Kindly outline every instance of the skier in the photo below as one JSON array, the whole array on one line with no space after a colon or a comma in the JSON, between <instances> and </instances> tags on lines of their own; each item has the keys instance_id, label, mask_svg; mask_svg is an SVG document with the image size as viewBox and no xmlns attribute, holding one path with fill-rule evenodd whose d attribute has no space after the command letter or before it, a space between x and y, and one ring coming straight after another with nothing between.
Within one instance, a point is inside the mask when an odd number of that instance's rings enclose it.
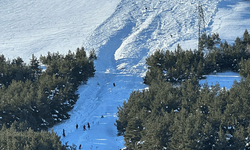
<instances>
[{"instance_id":1,"label":"skier","mask_svg":"<svg viewBox=\"0 0 250 150\"><path fill-rule=\"evenodd\" d=\"M63 128L63 137L65 137L65 130Z\"/></svg>"},{"instance_id":2,"label":"skier","mask_svg":"<svg viewBox=\"0 0 250 150\"><path fill-rule=\"evenodd\" d=\"M83 131L85 131L86 130L86 126L84 125L83 127Z\"/></svg>"},{"instance_id":3,"label":"skier","mask_svg":"<svg viewBox=\"0 0 250 150\"><path fill-rule=\"evenodd\" d=\"M78 129L78 124L76 124L76 129Z\"/></svg>"},{"instance_id":4,"label":"skier","mask_svg":"<svg viewBox=\"0 0 250 150\"><path fill-rule=\"evenodd\" d=\"M172 39L172 34L170 35L171 37Z\"/></svg>"},{"instance_id":5,"label":"skier","mask_svg":"<svg viewBox=\"0 0 250 150\"><path fill-rule=\"evenodd\" d=\"M91 124L87 123L88 129L90 129L90 125Z\"/></svg>"},{"instance_id":6,"label":"skier","mask_svg":"<svg viewBox=\"0 0 250 150\"><path fill-rule=\"evenodd\" d=\"M115 83L113 83L114 88L115 87Z\"/></svg>"},{"instance_id":7,"label":"skier","mask_svg":"<svg viewBox=\"0 0 250 150\"><path fill-rule=\"evenodd\" d=\"M81 149L81 143L79 146L79 149Z\"/></svg>"}]
</instances>

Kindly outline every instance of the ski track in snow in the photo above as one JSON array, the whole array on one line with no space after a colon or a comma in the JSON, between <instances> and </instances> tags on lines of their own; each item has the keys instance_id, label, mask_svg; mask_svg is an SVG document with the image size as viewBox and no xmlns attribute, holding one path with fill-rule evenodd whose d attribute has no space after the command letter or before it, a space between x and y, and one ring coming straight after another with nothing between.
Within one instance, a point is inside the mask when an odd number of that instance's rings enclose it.
<instances>
[{"instance_id":1,"label":"ski track in snow","mask_svg":"<svg viewBox=\"0 0 250 150\"><path fill-rule=\"evenodd\" d=\"M8 58L15 58L19 55L27 64L33 52L38 58L40 54L46 55L48 51L66 54L69 50L73 51L78 47L84 46L87 52L95 48L98 58L95 62L96 70L95 77L89 79L86 85L80 86L78 90L79 98L73 109L70 113L71 118L53 127L53 130L60 136L62 136L62 130L65 129L66 137L61 137L61 141L70 145L74 144L78 147L81 143L83 149L99 149L104 150L119 149L123 147L124 142L122 137L116 137L117 132L114 124L117 117L117 107L127 100L132 91L143 89L147 87L142 83L142 78L145 74L147 67L144 60L157 49L170 50L174 50L179 42L183 49L197 49L198 27L198 9L197 11L198 0L181 0L177 1L169 0L156 0L152 1L146 0L140 0L136 1L130 0L94 0L90 1L84 0L69 0L65 1L61 0L54 1L14 0L11 3L6 0L2 0L0 7L0 51ZM250 6L245 2L226 0L202 0L201 4L204 10L205 20L207 28L209 33L218 32L222 39L228 39L231 43L236 39L235 35L241 37L245 29L250 30L250 16L249 12ZM223 73L225 74L208 75L207 81L214 84L218 81L223 86L230 88L234 79L238 81L241 79L237 74L231 73ZM90 122L91 129L83 132L83 126ZM202 79L201 84L206 82ZM78 123L79 129L75 128ZM112 83L116 84L115 88Z\"/></svg>"}]
</instances>

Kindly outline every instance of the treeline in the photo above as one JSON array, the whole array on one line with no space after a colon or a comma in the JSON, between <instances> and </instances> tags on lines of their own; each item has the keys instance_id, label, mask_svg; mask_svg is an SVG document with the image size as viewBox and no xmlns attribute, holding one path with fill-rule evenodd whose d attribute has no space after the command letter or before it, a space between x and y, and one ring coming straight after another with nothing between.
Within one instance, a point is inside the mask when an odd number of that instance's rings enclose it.
<instances>
[{"instance_id":1,"label":"treeline","mask_svg":"<svg viewBox=\"0 0 250 150\"><path fill-rule=\"evenodd\" d=\"M210 52L205 54L203 51L184 51L179 48L175 52L165 51L157 51L146 60L149 68L144 81L149 85L149 89L132 92L127 102L125 100L122 106L118 107L118 119L116 123L118 134L123 136L128 150L143 149L152 149L156 150L169 149L192 150L196 149L209 150L248 149L250 145L250 108L250 86L250 80L248 64L250 62L248 44L250 44L250 37L246 29L243 39L237 38L234 44L230 45L225 42L219 46L214 45ZM240 73L243 78L239 83L235 82L230 90L223 89L217 84L209 87L207 84L200 86L199 81L205 74L222 71L225 70L232 70ZM177 85L172 83L178 83L178 87Z\"/></svg>"},{"instance_id":2,"label":"treeline","mask_svg":"<svg viewBox=\"0 0 250 150\"><path fill-rule=\"evenodd\" d=\"M174 83L184 81L193 77L200 79L202 79L204 75L214 72L221 72L226 70L230 70L238 73L240 69L245 61L249 58L250 52L250 40L248 31L246 30L243 35L243 40L237 37L233 45L228 44L226 41L223 43L219 43L220 39L218 34L214 34L211 36L203 37L200 43L200 51L194 50L195 51L190 50L183 51L179 44L174 52L167 50L164 53L162 50L158 50L152 55L146 59L146 63L148 66L148 70L144 79L144 83L148 85L154 80L158 77L163 78L167 81ZM240 73L241 75L245 74L242 70ZM204 49L209 52L204 53ZM204 42L207 41L207 43Z\"/></svg>"},{"instance_id":3,"label":"treeline","mask_svg":"<svg viewBox=\"0 0 250 150\"><path fill-rule=\"evenodd\" d=\"M63 55L58 53L48 53L47 56L41 56L39 61L34 55L27 66L21 58L13 59L12 61L8 60L2 55L0 59L0 129L4 126L4 131L8 132L10 137L12 132L13 131L13 135L20 135L17 137L13 136L12 138L8 139L10 143L22 143L25 139L24 137L26 132L30 135L35 131L40 131L45 130L70 117L68 113L74 106L78 98L78 94L76 94L76 90L81 83L85 83L89 78L94 76L95 69L94 68L94 61L96 57L94 49L91 51L89 57L86 54L84 48L78 49L74 52L69 51L67 55ZM16 124L25 123L25 130L29 129L31 130L20 133L19 131L13 130L5 129L11 127L14 121L18 123ZM26 139L36 140L43 138L47 141L46 137L42 137L47 133L41 132L36 132L33 137L26 136ZM42 71L41 64L46 65L46 70ZM21 141L15 139L19 139L21 136ZM7 146L2 148L7 149ZM52 135L47 134L48 137ZM2 147L2 140L0 144ZM9 149L15 149L14 147ZM50 149L49 147L44 149Z\"/></svg>"}]
</instances>

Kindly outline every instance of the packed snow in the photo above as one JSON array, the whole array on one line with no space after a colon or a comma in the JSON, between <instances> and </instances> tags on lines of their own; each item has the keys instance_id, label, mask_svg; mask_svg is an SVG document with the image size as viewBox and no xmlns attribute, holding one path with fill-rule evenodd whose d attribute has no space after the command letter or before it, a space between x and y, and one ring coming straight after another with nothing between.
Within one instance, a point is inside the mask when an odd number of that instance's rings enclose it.
<instances>
[{"instance_id":1,"label":"packed snow","mask_svg":"<svg viewBox=\"0 0 250 150\"><path fill-rule=\"evenodd\" d=\"M148 0L93 0L89 1L85 0L59 0L53 1L45 0L41 1L29 0L12 0L14 1L2 0L0 7L0 51L8 58L12 59L20 56L27 64L34 53L38 58L41 54L46 55L48 51L66 54L69 50L73 51L78 47L84 46L87 51L95 49L99 58L95 61L96 71L95 77L89 79L86 85L80 86L78 90L79 99L70 113L71 118L53 127L54 131L61 137L61 141L70 145L74 144L78 147L81 143L82 149L99 149L116 150L124 147L123 137L118 137L114 124L117 117L117 107L129 98L130 93L135 90L140 90L147 87L141 81L148 67L145 64L145 59L157 49L170 50L174 50L178 43L185 49L197 49L198 27L198 0L156 0L152 1ZM204 11L206 25L208 33L219 33L221 38L232 43L238 35L241 38L246 28L250 32L250 7L249 2L244 2L240 0L204 0L200 2ZM230 72L213 75L207 75L207 80L209 84L215 84L218 80L220 85L230 88L234 80L240 81L240 75ZM83 132L83 125L87 125L90 122L90 128ZM62 136L63 128L65 131L66 137ZM76 124L80 126L76 130ZM202 84L206 81L199 81Z\"/></svg>"}]
</instances>

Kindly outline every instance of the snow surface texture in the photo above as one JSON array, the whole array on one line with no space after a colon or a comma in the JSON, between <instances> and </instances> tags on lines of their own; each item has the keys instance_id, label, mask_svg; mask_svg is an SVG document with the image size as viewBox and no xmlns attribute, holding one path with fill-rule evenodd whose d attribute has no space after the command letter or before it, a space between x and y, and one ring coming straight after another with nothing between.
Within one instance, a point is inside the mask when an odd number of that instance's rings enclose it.
<instances>
[{"instance_id":1,"label":"snow surface texture","mask_svg":"<svg viewBox=\"0 0 250 150\"><path fill-rule=\"evenodd\" d=\"M174 50L178 43L185 49L193 49L197 48L198 27L198 13L197 6L199 0L136 0L93 0L89 1L85 0L57 0L53 1L45 0L41 1L29 0L2 0L0 7L0 51L8 58L12 59L20 56L24 61L28 63L32 53L39 58L40 54L46 55L48 51L66 54L69 50L73 51L78 47L84 46L88 51L94 48L97 53L99 59L95 61L96 71L96 75L87 82L87 85L80 86L78 92L80 97L72 111L70 119L54 127L55 132L62 137L62 130L65 129L66 137L61 138L63 143L82 145L82 149L99 149L116 150L122 148L124 143L123 138L116 136L117 132L114 123L117 118L116 114L118 105L122 105L123 101L128 99L131 92L145 88L146 86L142 84L142 78L145 74L147 67L144 60L157 49L170 50ZM245 29L250 30L250 17L249 12L250 6L248 2L243 2L240 0L203 0L201 2L204 12L207 28L210 33L219 32L221 39L227 39L231 44L237 36L241 37ZM230 88L234 79L239 80L239 76L232 73L226 73L224 79L221 78L221 74L208 76L208 82L215 84L217 80L226 82L218 82L223 86ZM83 132L83 126L90 122L91 129ZM75 128L76 124L80 125L78 129ZM117 86L112 86L114 82Z\"/></svg>"},{"instance_id":2,"label":"snow surface texture","mask_svg":"<svg viewBox=\"0 0 250 150\"><path fill-rule=\"evenodd\" d=\"M75 51L77 47L81 47L83 41L86 36L92 32L113 13L120 0L78 0L43 0L39 1L33 0L1 0L0 9L0 52L4 54L8 58L12 59L19 56L25 60L25 62L29 62L32 54L36 54L34 55L40 58L40 54L46 55L48 51L53 52L58 52L66 54L68 50Z\"/></svg>"},{"instance_id":3,"label":"snow surface texture","mask_svg":"<svg viewBox=\"0 0 250 150\"><path fill-rule=\"evenodd\" d=\"M197 10L198 0L189 0L173 1L169 0L165 1L158 0L152 1L131 1L123 0L117 7L116 11L100 26L87 39L86 43L82 44L89 48L93 48L97 50L97 52L102 49L103 44L106 49L114 49L114 58L118 64L117 69L122 69L122 72L127 73L136 73L140 72L142 77L147 69L145 66L145 58L152 54L157 49L165 49L174 50L178 44L183 42L189 43L188 48L197 48L198 24L198 8ZM203 8L207 13L205 14L206 22L210 22L215 13L218 0L206 0L202 2ZM113 47L109 46L110 42L114 43L118 44Z\"/></svg>"},{"instance_id":4,"label":"snow surface texture","mask_svg":"<svg viewBox=\"0 0 250 150\"><path fill-rule=\"evenodd\" d=\"M218 5L219 7L218 11L214 17L213 22L211 22L211 24L212 32L216 32L219 33L221 39L225 40L226 39L228 43L232 43L235 41L236 37L238 37L242 38L245 29L247 29L249 33L250 31L250 7L249 2L240 2L237 0L236 1L232 0L233 1L223 1Z\"/></svg>"}]
</instances>

